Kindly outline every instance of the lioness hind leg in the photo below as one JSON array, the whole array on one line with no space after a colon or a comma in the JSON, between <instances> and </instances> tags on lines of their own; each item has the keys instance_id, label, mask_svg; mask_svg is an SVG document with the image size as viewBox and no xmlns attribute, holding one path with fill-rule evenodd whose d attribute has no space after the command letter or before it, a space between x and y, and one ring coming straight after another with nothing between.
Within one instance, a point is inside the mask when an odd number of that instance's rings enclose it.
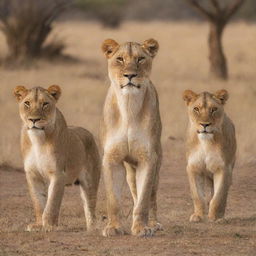
<instances>
[{"instance_id":1,"label":"lioness hind leg","mask_svg":"<svg viewBox=\"0 0 256 256\"><path fill-rule=\"evenodd\" d=\"M153 186L150 200L150 204L149 219L149 226L154 228L155 231L162 230L163 230L163 228L162 224L158 221L157 216L157 194L159 179L159 170L157 170L155 177L155 181Z\"/></svg>"},{"instance_id":2,"label":"lioness hind leg","mask_svg":"<svg viewBox=\"0 0 256 256\"><path fill-rule=\"evenodd\" d=\"M213 178L209 177L205 177L206 184L207 186L210 190L208 194L207 195L207 204L209 207L210 202L213 197L214 193L214 187Z\"/></svg>"},{"instance_id":3,"label":"lioness hind leg","mask_svg":"<svg viewBox=\"0 0 256 256\"><path fill-rule=\"evenodd\" d=\"M31 196L35 212L36 222L34 223L29 224L26 229L28 231L40 231L42 228L42 217L43 213L46 203L47 198L45 185L43 181L37 176L32 172L26 172L26 177L29 189L30 195Z\"/></svg>"},{"instance_id":4,"label":"lioness hind leg","mask_svg":"<svg viewBox=\"0 0 256 256\"><path fill-rule=\"evenodd\" d=\"M79 178L80 186L81 198L82 198L85 215L86 220L87 230L89 231L95 228L96 222L96 216L95 212L96 210L97 192L98 188L99 180L95 181L92 177L88 177L88 173L84 172L82 176L81 174Z\"/></svg>"},{"instance_id":5,"label":"lioness hind leg","mask_svg":"<svg viewBox=\"0 0 256 256\"><path fill-rule=\"evenodd\" d=\"M124 165L126 169L126 179L131 193L133 198L134 205L136 205L137 200L137 196L136 179L136 169L134 168L129 164L125 162L124 161Z\"/></svg>"},{"instance_id":6,"label":"lioness hind leg","mask_svg":"<svg viewBox=\"0 0 256 256\"><path fill-rule=\"evenodd\" d=\"M122 163L114 163L106 161L103 161L104 175L104 180L106 192L107 200L108 223L106 227L104 228L103 232L103 236L110 237L108 236L124 235L125 233L122 227L121 222L121 215L120 211L121 203L121 195L125 180L125 169Z\"/></svg>"},{"instance_id":7,"label":"lioness hind leg","mask_svg":"<svg viewBox=\"0 0 256 256\"><path fill-rule=\"evenodd\" d=\"M86 132L84 139L84 143L86 156L86 160L84 168L80 174L79 177L81 197L82 198L85 215L86 220L87 230L89 231L96 228L96 215L95 213L96 209L97 195L100 178L101 170L101 161L97 146L92 135L88 136Z\"/></svg>"},{"instance_id":8,"label":"lioness hind leg","mask_svg":"<svg viewBox=\"0 0 256 256\"><path fill-rule=\"evenodd\" d=\"M190 217L190 222L198 222L202 221L204 216L205 211L205 207L204 188L204 182L205 180L203 175L201 174L196 173L194 169L196 167L188 166L187 168L187 172L189 180L191 193L193 201L194 207L194 212Z\"/></svg>"},{"instance_id":9,"label":"lioness hind leg","mask_svg":"<svg viewBox=\"0 0 256 256\"><path fill-rule=\"evenodd\" d=\"M223 217L225 213L226 204L227 200L229 186L227 174L223 171L221 170L214 174L214 194L209 206L209 212L208 216L210 220L214 221L218 219Z\"/></svg>"}]
</instances>

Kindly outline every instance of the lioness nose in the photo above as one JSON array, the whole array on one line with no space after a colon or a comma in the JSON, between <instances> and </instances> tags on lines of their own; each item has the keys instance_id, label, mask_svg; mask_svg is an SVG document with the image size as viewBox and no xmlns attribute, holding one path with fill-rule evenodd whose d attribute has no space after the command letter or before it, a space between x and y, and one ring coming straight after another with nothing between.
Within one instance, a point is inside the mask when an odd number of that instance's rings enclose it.
<instances>
[{"instance_id":1,"label":"lioness nose","mask_svg":"<svg viewBox=\"0 0 256 256\"><path fill-rule=\"evenodd\" d=\"M35 123L40 120L40 118L38 119L32 119L32 118L28 120L33 121L31 122Z\"/></svg>"},{"instance_id":2,"label":"lioness nose","mask_svg":"<svg viewBox=\"0 0 256 256\"><path fill-rule=\"evenodd\" d=\"M201 123L199 124L205 128L211 125L211 123Z\"/></svg>"},{"instance_id":3,"label":"lioness nose","mask_svg":"<svg viewBox=\"0 0 256 256\"><path fill-rule=\"evenodd\" d=\"M138 75L136 74L124 74L124 77L126 77L130 80Z\"/></svg>"}]
</instances>

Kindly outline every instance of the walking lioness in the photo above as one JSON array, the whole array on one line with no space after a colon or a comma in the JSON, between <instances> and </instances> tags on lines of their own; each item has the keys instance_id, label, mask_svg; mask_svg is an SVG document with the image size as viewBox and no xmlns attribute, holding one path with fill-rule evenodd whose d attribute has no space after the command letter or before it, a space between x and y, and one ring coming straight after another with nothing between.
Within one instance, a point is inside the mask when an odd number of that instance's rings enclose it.
<instances>
[{"instance_id":1,"label":"walking lioness","mask_svg":"<svg viewBox=\"0 0 256 256\"><path fill-rule=\"evenodd\" d=\"M40 230L51 231L58 223L59 212L65 185L79 181L87 225L87 229L92 229L95 222L95 211L97 192L100 175L100 160L98 150L92 134L80 127L67 127L65 120L62 114L55 105L61 94L60 86L54 85L46 89L39 87L27 89L23 86L17 86L13 92L18 101L20 114L23 124L21 135L21 148L24 161L24 165L27 181L34 206L36 218L36 222L27 227L27 231L36 231Z\"/></svg>"},{"instance_id":2,"label":"walking lioness","mask_svg":"<svg viewBox=\"0 0 256 256\"><path fill-rule=\"evenodd\" d=\"M232 172L235 161L236 146L235 129L232 122L224 111L224 105L228 98L228 92L225 90L220 90L213 94L206 92L197 94L187 89L183 94L183 98L186 102L188 107L189 122L187 142L187 157L188 161L187 168L187 172L189 179L190 187L194 204L194 212L190 218L190 222L198 222L203 220L206 207L204 191L205 183L210 185L211 193L211 198L209 204L209 212L208 214L209 220L214 221L224 216L229 187L232 181Z\"/></svg>"},{"instance_id":3,"label":"walking lioness","mask_svg":"<svg viewBox=\"0 0 256 256\"><path fill-rule=\"evenodd\" d=\"M120 45L112 39L108 39L103 42L102 49L108 60L108 71L111 84L105 102L101 134L104 153L103 160L103 168L107 199L108 219L108 223L103 232L103 236L108 236L124 234L120 218L120 213L121 193L124 183L126 177L131 191L134 203L133 215L132 234L140 236L151 236L161 226L157 221L156 211L157 213L156 199L159 171L162 156L160 140L161 132L161 123L157 93L149 77L152 65L152 61L158 50L158 43L153 39L146 40L143 44L130 42Z\"/></svg>"}]
</instances>

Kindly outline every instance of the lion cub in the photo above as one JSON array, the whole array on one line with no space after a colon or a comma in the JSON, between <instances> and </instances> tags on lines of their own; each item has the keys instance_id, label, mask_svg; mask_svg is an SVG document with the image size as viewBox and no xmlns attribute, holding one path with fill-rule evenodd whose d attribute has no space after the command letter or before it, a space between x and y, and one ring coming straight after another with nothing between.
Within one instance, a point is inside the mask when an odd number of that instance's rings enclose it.
<instances>
[{"instance_id":1,"label":"lion cub","mask_svg":"<svg viewBox=\"0 0 256 256\"><path fill-rule=\"evenodd\" d=\"M198 222L203 219L206 207L204 192L204 187L205 183L209 185L211 189L211 198L209 204L209 210L208 217L212 222L224 216L229 187L232 181L232 172L235 162L236 145L235 130L234 125L224 111L224 105L228 98L228 92L225 90L220 90L213 94L206 92L197 94L187 89L183 94L183 98L186 102L188 107L189 122L187 142L187 157L188 161L187 168L191 192L194 204L194 212L190 218L190 222Z\"/></svg>"},{"instance_id":2,"label":"lion cub","mask_svg":"<svg viewBox=\"0 0 256 256\"><path fill-rule=\"evenodd\" d=\"M19 103L19 110L23 125L21 133L21 147L24 163L24 167L31 197L33 202L36 218L36 222L27 226L27 231L36 231L40 230L51 231L58 223L59 212L65 185L78 181L80 185L81 195L83 203L87 225L87 229L91 229L95 223L95 211L97 192L100 176L100 159L97 147L92 134L88 131L79 127L68 127L62 114L56 107L56 103L61 94L61 88L55 84L46 89L39 87L35 87L31 89L27 89L23 86L17 86L14 90L14 94Z\"/></svg>"},{"instance_id":3,"label":"lion cub","mask_svg":"<svg viewBox=\"0 0 256 256\"><path fill-rule=\"evenodd\" d=\"M157 220L157 192L159 172L162 155L160 138L161 136L161 122L157 92L149 77L151 72L152 62L154 57L157 53L159 47L157 41L153 39L146 40L141 44L133 42L128 42L123 44L119 44L111 39L103 41L102 48L103 52L108 60L108 71L111 82L105 102L104 109L103 120L101 128L101 139L103 146L104 153L103 160L103 168L107 199L108 217L108 223L103 232L104 236L120 235L124 234L120 216L121 198L122 191L126 177L134 201L133 216L133 222L131 230L133 235L144 236L150 236L161 227Z\"/></svg>"}]
</instances>

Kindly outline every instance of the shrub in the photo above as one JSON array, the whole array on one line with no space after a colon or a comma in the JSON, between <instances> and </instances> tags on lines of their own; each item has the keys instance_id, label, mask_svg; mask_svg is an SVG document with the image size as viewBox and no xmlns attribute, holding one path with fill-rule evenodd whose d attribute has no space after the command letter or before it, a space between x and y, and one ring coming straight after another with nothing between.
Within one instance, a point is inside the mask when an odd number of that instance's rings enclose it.
<instances>
[{"instance_id":1,"label":"shrub","mask_svg":"<svg viewBox=\"0 0 256 256\"><path fill-rule=\"evenodd\" d=\"M71 1L67 0L0 0L0 16L1 26L0 28L5 35L9 51L8 59L18 62L33 58L39 57L45 49L53 49L51 45L44 46L45 41L52 30L53 21L67 8L67 4ZM62 44L59 49L54 51L57 52L64 48Z\"/></svg>"},{"instance_id":2,"label":"shrub","mask_svg":"<svg viewBox=\"0 0 256 256\"><path fill-rule=\"evenodd\" d=\"M121 23L124 17L125 6L127 2L127 0L77 0L76 2L77 6L86 11L86 12L91 14L99 20L103 26L108 27L114 28L118 27Z\"/></svg>"}]
</instances>

